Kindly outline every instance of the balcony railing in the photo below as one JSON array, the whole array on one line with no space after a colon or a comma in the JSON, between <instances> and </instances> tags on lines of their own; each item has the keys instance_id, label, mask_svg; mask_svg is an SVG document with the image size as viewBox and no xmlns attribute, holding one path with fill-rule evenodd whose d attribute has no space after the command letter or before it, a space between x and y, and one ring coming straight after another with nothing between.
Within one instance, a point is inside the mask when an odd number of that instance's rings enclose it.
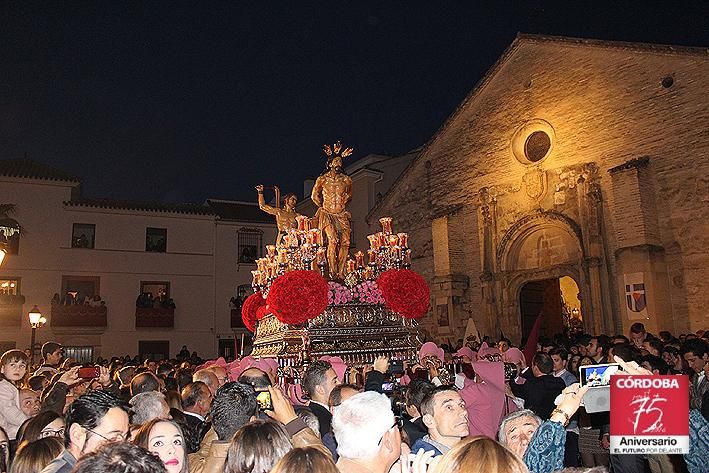
<instances>
[{"instance_id":1,"label":"balcony railing","mask_svg":"<svg viewBox=\"0 0 709 473\"><path fill-rule=\"evenodd\" d=\"M51 308L50 326L55 327L107 327L107 306L103 305L99 306L79 305L62 305L54 304Z\"/></svg>"},{"instance_id":2,"label":"balcony railing","mask_svg":"<svg viewBox=\"0 0 709 473\"><path fill-rule=\"evenodd\" d=\"M141 308L137 307L135 312L136 316L136 328L170 328L174 327L174 308Z\"/></svg>"}]
</instances>

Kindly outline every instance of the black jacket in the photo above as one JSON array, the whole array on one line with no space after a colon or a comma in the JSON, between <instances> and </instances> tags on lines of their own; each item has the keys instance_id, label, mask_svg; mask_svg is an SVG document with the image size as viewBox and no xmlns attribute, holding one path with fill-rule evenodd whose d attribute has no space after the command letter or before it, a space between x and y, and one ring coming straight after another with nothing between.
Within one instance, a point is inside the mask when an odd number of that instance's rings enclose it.
<instances>
[{"instance_id":1,"label":"black jacket","mask_svg":"<svg viewBox=\"0 0 709 473\"><path fill-rule=\"evenodd\" d=\"M550 375L544 375L540 377L534 377L528 378L524 384L511 383L512 392L517 396L525 400L525 408L531 409L535 413L544 420L549 419L551 413L555 407L554 400L561 392L566 387L563 379Z\"/></svg>"},{"instance_id":2,"label":"black jacket","mask_svg":"<svg viewBox=\"0 0 709 473\"><path fill-rule=\"evenodd\" d=\"M318 418L320 429L321 438L326 434L331 431L331 425L332 415L329 410L321 405L314 402L310 402L309 407L313 414Z\"/></svg>"},{"instance_id":3,"label":"black jacket","mask_svg":"<svg viewBox=\"0 0 709 473\"><path fill-rule=\"evenodd\" d=\"M201 420L197 417L186 412L184 412L182 418L178 422L183 429L183 432L188 453L194 453L198 451L202 440L211 426L211 423Z\"/></svg>"}]
</instances>

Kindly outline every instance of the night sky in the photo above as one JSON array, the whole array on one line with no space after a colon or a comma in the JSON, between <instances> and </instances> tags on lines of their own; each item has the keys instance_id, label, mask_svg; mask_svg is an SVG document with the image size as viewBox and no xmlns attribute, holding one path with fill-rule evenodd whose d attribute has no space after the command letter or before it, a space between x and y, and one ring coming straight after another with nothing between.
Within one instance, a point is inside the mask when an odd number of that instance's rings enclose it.
<instances>
[{"instance_id":1,"label":"night sky","mask_svg":"<svg viewBox=\"0 0 709 473\"><path fill-rule=\"evenodd\" d=\"M520 32L709 47L708 1L558 2L521 1L427 2L362 1L340 2L66 2L3 2L0 8L0 159L28 157L83 178L84 196L172 202L202 202L206 197L255 200L254 185L260 182L302 194L302 180L323 171L322 144L338 139L355 148L354 160L370 153L403 153L425 143Z\"/></svg>"}]
</instances>

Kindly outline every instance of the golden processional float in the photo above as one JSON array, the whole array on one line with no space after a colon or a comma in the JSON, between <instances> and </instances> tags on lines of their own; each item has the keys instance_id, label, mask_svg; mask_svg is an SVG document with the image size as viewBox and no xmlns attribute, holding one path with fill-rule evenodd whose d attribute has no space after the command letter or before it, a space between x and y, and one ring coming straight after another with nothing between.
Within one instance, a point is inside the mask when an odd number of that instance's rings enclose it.
<instances>
[{"instance_id":1,"label":"golden processional float","mask_svg":"<svg viewBox=\"0 0 709 473\"><path fill-rule=\"evenodd\" d=\"M327 169L315 182L310 198L318 208L314 218L296 214L294 195L285 196L283 208L265 205L262 185L256 186L261 209L275 216L279 232L276 244L266 245L266 255L256 261L257 269L252 272L253 294L243 302L242 316L245 326L254 333L252 357L276 358L283 369L301 367L311 360L327 355L341 357L348 365L356 366L371 362L377 355L386 355L393 359L407 360L414 359L420 346L416 320L424 315L429 309L429 289L424 279L411 270L411 253L407 233L395 233L392 228L392 218L380 218L381 231L368 236L370 246L366 255L361 251L356 252L353 259L349 256L351 217L346 207L351 198L352 181L343 171L343 159L352 154L352 148L345 148L339 142L323 146L327 159Z\"/></svg>"}]
</instances>

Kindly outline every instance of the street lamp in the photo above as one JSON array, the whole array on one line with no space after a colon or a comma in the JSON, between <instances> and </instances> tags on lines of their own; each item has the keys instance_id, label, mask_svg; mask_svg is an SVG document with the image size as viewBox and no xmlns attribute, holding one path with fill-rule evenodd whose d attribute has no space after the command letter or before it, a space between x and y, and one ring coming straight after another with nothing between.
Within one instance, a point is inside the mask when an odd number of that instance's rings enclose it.
<instances>
[{"instance_id":1,"label":"street lamp","mask_svg":"<svg viewBox=\"0 0 709 473\"><path fill-rule=\"evenodd\" d=\"M35 345L36 330L42 327L46 322L46 318L42 316L42 315L37 305L34 305L28 314L32 332L31 333L31 349L30 365L34 365Z\"/></svg>"}]
</instances>

